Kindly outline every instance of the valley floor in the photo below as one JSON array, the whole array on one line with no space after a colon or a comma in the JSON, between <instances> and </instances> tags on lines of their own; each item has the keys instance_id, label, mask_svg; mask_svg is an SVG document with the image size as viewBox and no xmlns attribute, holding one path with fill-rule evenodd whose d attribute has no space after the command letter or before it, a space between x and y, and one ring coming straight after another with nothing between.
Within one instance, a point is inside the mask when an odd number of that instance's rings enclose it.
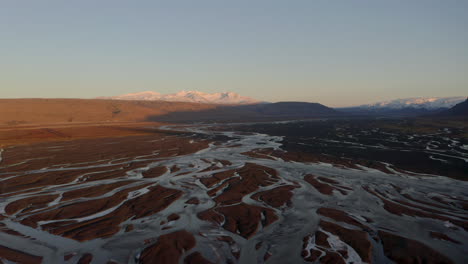
<instances>
[{"instance_id":1,"label":"valley floor","mask_svg":"<svg viewBox=\"0 0 468 264\"><path fill-rule=\"evenodd\" d=\"M0 262L33 263L197 263L415 263L468 263L468 213L467 152L463 137L459 137L456 130L442 134L428 135L399 133L387 135L387 131L357 128L346 123L332 123L324 127L311 123L272 123L274 124L173 126L149 123L128 123L115 125L39 126L18 129L6 128L0 130ZM406 152L418 153L400 159L394 157ZM439 163L430 166L427 160Z\"/></svg>"}]
</instances>

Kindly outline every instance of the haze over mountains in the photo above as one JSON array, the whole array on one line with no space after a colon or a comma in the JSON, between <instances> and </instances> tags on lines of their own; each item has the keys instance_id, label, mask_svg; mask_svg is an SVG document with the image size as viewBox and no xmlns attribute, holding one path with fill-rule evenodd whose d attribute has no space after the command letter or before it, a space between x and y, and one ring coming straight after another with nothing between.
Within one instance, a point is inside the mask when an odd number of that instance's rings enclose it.
<instances>
[{"instance_id":1,"label":"haze over mountains","mask_svg":"<svg viewBox=\"0 0 468 264\"><path fill-rule=\"evenodd\" d=\"M410 98L398 99L386 101L379 102L371 104L367 104L358 106L362 108L375 109L383 108L394 109L412 108L425 109L433 109L448 108L452 107L457 104L464 101L467 97L460 96L456 97L422 97Z\"/></svg>"},{"instance_id":2,"label":"haze over mountains","mask_svg":"<svg viewBox=\"0 0 468 264\"><path fill-rule=\"evenodd\" d=\"M357 106L341 108L339 110L350 114L369 115L398 116L414 116L431 115L448 109L465 100L466 97L462 96L456 97L425 97L407 98L391 100Z\"/></svg>"},{"instance_id":3,"label":"haze over mountains","mask_svg":"<svg viewBox=\"0 0 468 264\"><path fill-rule=\"evenodd\" d=\"M157 92L151 91L144 91L146 92L131 93L117 96L105 97L100 97L99 99L129 100L137 100L154 101L158 100L162 101L181 102L203 103L216 104L226 104L230 105L249 104L260 103L260 101L249 97L243 96L233 92L206 93L198 91L181 91L176 93L168 94L162 94Z\"/></svg>"}]
</instances>

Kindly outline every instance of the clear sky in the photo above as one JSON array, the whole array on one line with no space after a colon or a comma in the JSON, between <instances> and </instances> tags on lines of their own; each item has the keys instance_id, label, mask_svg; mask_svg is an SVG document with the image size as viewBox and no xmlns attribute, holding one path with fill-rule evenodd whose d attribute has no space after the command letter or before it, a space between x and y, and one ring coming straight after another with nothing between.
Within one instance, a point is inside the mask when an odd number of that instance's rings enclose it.
<instances>
[{"instance_id":1,"label":"clear sky","mask_svg":"<svg viewBox=\"0 0 468 264\"><path fill-rule=\"evenodd\" d=\"M464 0L267 0L186 0L161 1L95 0L63 1L14 0L0 2L0 98L33 97L75 97L88 98L151 90L163 93L170 93L182 90L197 90L206 92L231 91L266 101L294 100L318 102L331 106L345 106L398 98L424 96L467 96L468 87L468 1Z\"/></svg>"}]
</instances>

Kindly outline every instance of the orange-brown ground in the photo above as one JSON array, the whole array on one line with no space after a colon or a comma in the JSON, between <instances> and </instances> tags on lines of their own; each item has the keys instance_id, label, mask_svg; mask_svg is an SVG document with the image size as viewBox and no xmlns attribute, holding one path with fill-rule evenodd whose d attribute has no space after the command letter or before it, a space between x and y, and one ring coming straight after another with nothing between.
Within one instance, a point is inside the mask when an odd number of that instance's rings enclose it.
<instances>
[{"instance_id":1,"label":"orange-brown ground","mask_svg":"<svg viewBox=\"0 0 468 264\"><path fill-rule=\"evenodd\" d=\"M198 111L216 108L216 105L194 103L178 102L150 101L130 101L114 100L92 99L0 99L0 125L17 125L63 123L115 122L140 122L148 120L149 117L162 115L173 112L180 111Z\"/></svg>"},{"instance_id":2,"label":"orange-brown ground","mask_svg":"<svg viewBox=\"0 0 468 264\"><path fill-rule=\"evenodd\" d=\"M194 236L190 233L184 230L160 236L155 244L146 248L140 255L140 260L142 264L149 263L178 263L181 256L185 251L189 250L195 246L196 242ZM194 255L187 260L188 261L194 261Z\"/></svg>"},{"instance_id":3,"label":"orange-brown ground","mask_svg":"<svg viewBox=\"0 0 468 264\"><path fill-rule=\"evenodd\" d=\"M6 247L0 245L0 257L17 263L28 264L35 264L42 263L42 257L35 256Z\"/></svg>"},{"instance_id":4,"label":"orange-brown ground","mask_svg":"<svg viewBox=\"0 0 468 264\"><path fill-rule=\"evenodd\" d=\"M116 122L102 123L83 123L39 124L29 125L7 126L0 126L0 148L11 146L22 145L34 143L69 141L79 139L108 138L113 137L122 137L138 135L151 135L156 132L153 128L161 125L161 123L139 122Z\"/></svg>"}]
</instances>

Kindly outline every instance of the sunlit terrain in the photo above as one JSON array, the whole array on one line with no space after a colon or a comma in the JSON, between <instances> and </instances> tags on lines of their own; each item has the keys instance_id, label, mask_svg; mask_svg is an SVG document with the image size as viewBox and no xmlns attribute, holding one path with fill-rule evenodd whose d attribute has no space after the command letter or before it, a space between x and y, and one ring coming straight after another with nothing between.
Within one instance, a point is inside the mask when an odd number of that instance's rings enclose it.
<instances>
[{"instance_id":1,"label":"sunlit terrain","mask_svg":"<svg viewBox=\"0 0 468 264\"><path fill-rule=\"evenodd\" d=\"M146 135L50 142L10 147L2 150L1 175L1 240L10 242L0 247L1 258L20 263L85 262L102 263L175 263L182 261L189 263L304 263L317 261L331 263L359 263L412 262L418 260L428 263L465 263L468 220L466 215L467 205L466 162L467 154L465 138L456 140L446 129L440 140L427 136L412 134L415 139L407 142L405 134L393 134L377 130L343 129L344 121L326 123L341 133L319 135L310 131L319 130L323 121L240 125L182 126L145 126ZM404 158L423 163L398 163L393 156L395 149L418 153ZM451 178L438 174L447 162L454 162ZM300 148L312 144L311 150L320 149L321 155ZM441 164L436 166L423 159L419 154ZM336 148L342 149L343 155L334 153ZM307 141L300 139L309 133ZM325 141L329 149L322 149ZM368 150L372 157L364 155Z\"/></svg>"}]
</instances>

